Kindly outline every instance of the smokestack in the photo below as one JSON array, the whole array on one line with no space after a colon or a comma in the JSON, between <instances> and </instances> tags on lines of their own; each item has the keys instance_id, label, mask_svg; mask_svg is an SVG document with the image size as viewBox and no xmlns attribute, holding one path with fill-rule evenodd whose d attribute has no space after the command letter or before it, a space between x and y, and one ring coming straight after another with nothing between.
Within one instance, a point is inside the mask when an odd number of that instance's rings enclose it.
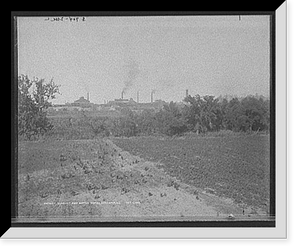
<instances>
[{"instance_id":1,"label":"smokestack","mask_svg":"<svg viewBox=\"0 0 300 252\"><path fill-rule=\"evenodd\" d=\"M89 92L87 92L87 99L89 102Z\"/></svg>"},{"instance_id":2,"label":"smokestack","mask_svg":"<svg viewBox=\"0 0 300 252\"><path fill-rule=\"evenodd\" d=\"M123 99L124 91L122 91L121 94L121 99Z\"/></svg>"},{"instance_id":3,"label":"smokestack","mask_svg":"<svg viewBox=\"0 0 300 252\"><path fill-rule=\"evenodd\" d=\"M139 91L137 91L137 103L139 103Z\"/></svg>"},{"instance_id":4,"label":"smokestack","mask_svg":"<svg viewBox=\"0 0 300 252\"><path fill-rule=\"evenodd\" d=\"M186 97L188 97L188 89L186 89Z\"/></svg>"},{"instance_id":5,"label":"smokestack","mask_svg":"<svg viewBox=\"0 0 300 252\"><path fill-rule=\"evenodd\" d=\"M153 96L154 90L152 90L151 93L151 103L153 103Z\"/></svg>"}]
</instances>

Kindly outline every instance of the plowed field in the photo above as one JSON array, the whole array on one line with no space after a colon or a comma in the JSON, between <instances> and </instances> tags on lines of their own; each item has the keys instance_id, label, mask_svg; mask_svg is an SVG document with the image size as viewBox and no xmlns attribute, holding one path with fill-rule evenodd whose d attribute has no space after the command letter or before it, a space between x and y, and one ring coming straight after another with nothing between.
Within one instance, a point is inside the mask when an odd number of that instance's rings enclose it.
<instances>
[{"instance_id":1,"label":"plowed field","mask_svg":"<svg viewBox=\"0 0 300 252\"><path fill-rule=\"evenodd\" d=\"M219 196L231 198L240 205L257 207L268 211L269 206L270 148L269 136L249 135L250 136L222 137L207 137L179 138L169 139L149 137L129 138L117 138L113 140L116 145L133 154L152 161L160 163L163 169L170 175L185 183Z\"/></svg>"},{"instance_id":2,"label":"plowed field","mask_svg":"<svg viewBox=\"0 0 300 252\"><path fill-rule=\"evenodd\" d=\"M248 170L250 161L252 165L261 162L260 168L251 172L255 177L244 186L251 189L253 196L254 202L260 202L262 186L267 187L262 180L267 179L267 171L262 174L261 169L267 164L265 159L257 160L255 155L261 156L263 148L252 154L252 158L245 159L235 152L239 150L245 155L245 151L241 151L241 146L234 151L227 149L231 156L227 154L226 150L221 150L225 146L233 148L234 144L217 143L216 139L206 142L189 142L185 139L169 140L138 138L130 139L112 139L116 144L109 140L84 140L25 142L19 142L18 149L18 207L19 221L120 221L185 220L196 220L227 219L230 214L234 215L236 219L266 218L266 212L259 210L253 205L243 206L238 204L228 197L219 197L236 195L225 193L230 189L237 193L242 193L237 190L246 180L236 181L229 171L236 172L237 163L243 168L237 176L242 179L242 171ZM223 158L223 166L219 168L220 157L213 157L216 152ZM232 170L228 169L229 164L234 164ZM200 148L202 144L206 144L206 148ZM218 173L223 170L222 176ZM248 183L256 183L256 186Z\"/></svg>"}]
</instances>

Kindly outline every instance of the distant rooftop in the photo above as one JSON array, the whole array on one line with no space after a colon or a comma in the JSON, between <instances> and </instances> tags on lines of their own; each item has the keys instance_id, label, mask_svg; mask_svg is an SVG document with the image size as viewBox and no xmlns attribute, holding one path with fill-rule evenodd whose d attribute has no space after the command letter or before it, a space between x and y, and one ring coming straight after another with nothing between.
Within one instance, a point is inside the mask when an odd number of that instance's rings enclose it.
<instances>
[{"instance_id":1,"label":"distant rooftop","mask_svg":"<svg viewBox=\"0 0 300 252\"><path fill-rule=\"evenodd\" d=\"M90 103L90 101L86 99L82 96L83 97L81 97L77 100L74 101L74 103L85 104L86 103Z\"/></svg>"}]
</instances>

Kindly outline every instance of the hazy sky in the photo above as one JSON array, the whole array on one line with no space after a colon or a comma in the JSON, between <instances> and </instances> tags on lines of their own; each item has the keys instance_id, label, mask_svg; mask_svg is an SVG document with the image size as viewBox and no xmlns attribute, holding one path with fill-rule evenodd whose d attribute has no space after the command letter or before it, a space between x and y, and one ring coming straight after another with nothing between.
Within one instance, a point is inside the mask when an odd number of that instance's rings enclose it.
<instances>
[{"instance_id":1,"label":"hazy sky","mask_svg":"<svg viewBox=\"0 0 300 252\"><path fill-rule=\"evenodd\" d=\"M154 99L162 99L166 101L180 101L184 98L186 88L193 95L239 95L257 94L269 96L269 16L241 16L241 20L236 16L178 16L142 17L87 17L76 22L65 18L61 21L52 21L46 17L18 17L18 73L27 75L31 78L36 77L49 80L53 77L55 83L59 85L61 94L52 103L59 103L72 102L82 96L86 97L86 93L90 92L90 101L96 103L120 98L122 90L126 91L123 97L136 99L138 90L140 102L149 102L151 90L155 90Z\"/></svg>"}]
</instances>

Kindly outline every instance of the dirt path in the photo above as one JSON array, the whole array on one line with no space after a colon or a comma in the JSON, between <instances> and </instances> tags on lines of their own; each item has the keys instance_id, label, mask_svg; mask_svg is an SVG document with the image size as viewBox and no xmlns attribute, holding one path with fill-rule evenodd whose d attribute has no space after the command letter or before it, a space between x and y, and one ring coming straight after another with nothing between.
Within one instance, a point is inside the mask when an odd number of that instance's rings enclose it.
<instances>
[{"instance_id":1,"label":"dirt path","mask_svg":"<svg viewBox=\"0 0 300 252\"><path fill-rule=\"evenodd\" d=\"M242 219L253 217L253 213L243 213L243 209L234 204L230 199L223 199L187 185L166 174L157 163L147 161L123 151L109 140L78 140L74 141L46 142L27 143L23 142L19 144L19 204L18 209L21 221L111 221L133 221L140 220L144 221L163 220L203 220L228 219L228 215L234 215L234 219Z\"/></svg>"}]
</instances>

